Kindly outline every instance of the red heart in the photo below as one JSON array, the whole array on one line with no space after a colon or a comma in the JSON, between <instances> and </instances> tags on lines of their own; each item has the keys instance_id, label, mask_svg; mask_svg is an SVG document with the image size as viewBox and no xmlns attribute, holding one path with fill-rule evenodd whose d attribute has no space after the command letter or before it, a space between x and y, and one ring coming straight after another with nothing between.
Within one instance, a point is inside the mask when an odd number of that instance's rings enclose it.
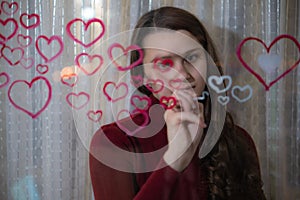
<instances>
[{"instance_id":1,"label":"red heart","mask_svg":"<svg viewBox=\"0 0 300 200\"><path fill-rule=\"evenodd\" d=\"M72 20L67 24L66 29L67 35L76 42L87 48L88 47L92 46L95 43L104 35L105 31L105 26L101 19L93 18L91 19L86 22L79 18L77 18ZM79 22L83 24L84 26L84 32L85 30L86 32L90 25L97 23L95 24L100 24L102 28L102 32L94 39L90 42L86 44L81 40L75 37L71 30L71 26L75 23Z\"/></svg>"},{"instance_id":2,"label":"red heart","mask_svg":"<svg viewBox=\"0 0 300 200\"><path fill-rule=\"evenodd\" d=\"M155 79L148 79L146 85L144 85L148 88L147 89L154 93L158 93L163 90L164 86L164 82L162 80L158 79L154 80ZM157 86L161 86L159 87L154 89L154 88L150 86L152 84Z\"/></svg>"},{"instance_id":3,"label":"red heart","mask_svg":"<svg viewBox=\"0 0 300 200\"><path fill-rule=\"evenodd\" d=\"M38 64L36 67L36 71L41 74L46 74L48 71L48 66L46 65Z\"/></svg>"},{"instance_id":4,"label":"red heart","mask_svg":"<svg viewBox=\"0 0 300 200\"><path fill-rule=\"evenodd\" d=\"M116 122L120 129L122 130L128 135L132 136L139 131L145 127L148 123L149 122L149 118L146 112L142 112L137 110L134 110L131 114L128 110L124 109L117 114L117 118ZM136 113L138 114L142 114L143 118L142 124L138 125L132 120L132 115ZM123 115L124 114L129 116L128 120L125 120L119 116Z\"/></svg>"},{"instance_id":5,"label":"red heart","mask_svg":"<svg viewBox=\"0 0 300 200\"><path fill-rule=\"evenodd\" d=\"M78 110L84 107L88 103L90 98L89 94L88 94L84 92L79 92L78 94L73 92L69 93L66 97L66 100L69 105L73 108L77 110ZM80 101L81 99L81 102L76 102L72 103L71 99L74 98L74 101Z\"/></svg>"},{"instance_id":6,"label":"red heart","mask_svg":"<svg viewBox=\"0 0 300 200\"><path fill-rule=\"evenodd\" d=\"M75 86L78 80L78 78L77 74L73 73L71 74L66 74L61 77L61 82L66 85L71 87Z\"/></svg>"},{"instance_id":7,"label":"red heart","mask_svg":"<svg viewBox=\"0 0 300 200\"><path fill-rule=\"evenodd\" d=\"M12 18L10 18L3 21L4 20L0 19L0 39L4 41L6 41L14 37L14 36L17 32L18 28L18 24L16 20ZM7 33L9 34L4 34Z\"/></svg>"},{"instance_id":8,"label":"red heart","mask_svg":"<svg viewBox=\"0 0 300 200\"><path fill-rule=\"evenodd\" d=\"M77 66L87 75L92 75L94 74L99 70L103 63L103 59L102 56L98 55L94 54L96 55L90 55L86 53L82 53L77 56L76 55L75 61ZM79 59L82 57L88 57L89 62L88 67L86 67L80 63ZM92 64L92 61L95 59L99 60L98 64L95 68L95 66L91 66L92 70L93 71L89 72L90 70L91 69L87 70L87 68L90 68L90 64Z\"/></svg>"},{"instance_id":9,"label":"red heart","mask_svg":"<svg viewBox=\"0 0 300 200\"><path fill-rule=\"evenodd\" d=\"M25 13L21 14L20 18L20 22L23 27L27 29L31 29L36 27L39 26L40 22L40 16L34 13L35 14L30 14ZM35 21L30 21L32 19Z\"/></svg>"},{"instance_id":10,"label":"red heart","mask_svg":"<svg viewBox=\"0 0 300 200\"><path fill-rule=\"evenodd\" d=\"M38 52L46 62L47 63L52 61L58 57L63 51L64 47L64 45L61 38L58 36L52 36L49 38L43 35L41 35L37 37L36 43L35 45ZM59 46L59 48L55 55L51 56L48 56L44 53L41 51L46 48L41 46L40 48L40 41L43 41L41 40L46 40L48 46L54 42L58 42Z\"/></svg>"},{"instance_id":11,"label":"red heart","mask_svg":"<svg viewBox=\"0 0 300 200\"><path fill-rule=\"evenodd\" d=\"M148 109L150 107L151 103L151 99L149 97L145 96L133 95L130 100L130 101L133 107L137 109L137 110L141 110L144 111ZM142 104L141 105L137 105L138 102Z\"/></svg>"},{"instance_id":12,"label":"red heart","mask_svg":"<svg viewBox=\"0 0 300 200\"><path fill-rule=\"evenodd\" d=\"M24 54L24 50L21 48L20 47L14 48L13 49L8 46L5 46L1 49L1 53L4 59L12 66L14 66L20 63L20 60L23 58Z\"/></svg>"},{"instance_id":13,"label":"red heart","mask_svg":"<svg viewBox=\"0 0 300 200\"><path fill-rule=\"evenodd\" d=\"M115 84L117 83L111 82L106 82L104 86L103 91L105 95L108 99L108 101L110 101L115 102L124 98L125 98L128 93L128 87L126 83L124 82L122 82L117 85ZM110 85L112 85L114 89L112 92L114 93L116 89L117 90L120 91L124 93L123 95L119 95L118 97L114 98L112 98L112 96L108 94L107 87ZM122 89L123 87L123 91Z\"/></svg>"},{"instance_id":14,"label":"red heart","mask_svg":"<svg viewBox=\"0 0 300 200\"><path fill-rule=\"evenodd\" d=\"M5 72L1 72L0 75L0 90L3 86L4 87L8 84L10 80L9 75ZM4 77L4 81L1 81L1 77Z\"/></svg>"},{"instance_id":15,"label":"red heart","mask_svg":"<svg viewBox=\"0 0 300 200\"><path fill-rule=\"evenodd\" d=\"M175 107L176 105L176 98L171 96L171 97L164 96L160 98L160 104L166 109L171 109Z\"/></svg>"},{"instance_id":16,"label":"red heart","mask_svg":"<svg viewBox=\"0 0 300 200\"><path fill-rule=\"evenodd\" d=\"M29 84L27 81L23 80L18 80L13 82L10 86L8 92L9 101L11 102L14 107L24 112L33 118L33 119L39 116L47 107L50 102L52 95L52 89L49 81L45 77L39 76L37 77L35 77ZM12 96L11 98L11 94L12 88L18 83L24 83L31 89L34 83L39 84L37 85L43 84L47 86L48 92L46 102L44 102L44 104L41 109L34 113L33 112L26 109L16 103L16 100L13 100ZM24 92L23 90L22 92Z\"/></svg>"},{"instance_id":17,"label":"red heart","mask_svg":"<svg viewBox=\"0 0 300 200\"><path fill-rule=\"evenodd\" d=\"M243 40L239 45L236 52L238 57L240 61L246 69L258 79L264 86L266 91L268 91L272 85L273 85L278 81L285 76L291 71L295 68L297 67L300 62L300 56L298 59L292 66L276 78L269 83L267 84L264 79L247 64L244 60L241 55L241 50L243 45L248 41L253 40L258 42L262 44L269 54L269 52L273 45L280 40L285 38L291 40L298 48L299 53L300 51L300 45L298 41L298 40L293 37L292 36L283 34L277 37L273 40L269 46L266 45L261 39L254 37L249 37Z\"/></svg>"},{"instance_id":18,"label":"red heart","mask_svg":"<svg viewBox=\"0 0 300 200\"><path fill-rule=\"evenodd\" d=\"M4 1L1 4L1 8L4 13L8 15L10 15L16 13L18 9L18 3L16 2L8 3L10 2Z\"/></svg>"},{"instance_id":19,"label":"red heart","mask_svg":"<svg viewBox=\"0 0 300 200\"><path fill-rule=\"evenodd\" d=\"M109 57L111 60L117 67L119 71L124 71L129 70L141 64L143 60L143 52L141 48L139 46L135 45L128 46L126 49L120 44L118 43L113 43L108 49L108 53ZM118 64L113 57L112 52L112 50L115 48L119 48L123 51L123 55L127 56L130 51L132 51L137 50L139 53L139 59L128 66L124 67Z\"/></svg>"},{"instance_id":20,"label":"red heart","mask_svg":"<svg viewBox=\"0 0 300 200\"><path fill-rule=\"evenodd\" d=\"M17 37L17 41L20 46L25 47L29 46L32 42L32 40L31 36L27 36L20 34L18 34Z\"/></svg>"},{"instance_id":21,"label":"red heart","mask_svg":"<svg viewBox=\"0 0 300 200\"><path fill-rule=\"evenodd\" d=\"M154 69L158 69L159 71L164 72L170 71L174 64L173 60L171 59L156 58L155 60L154 58ZM164 68L166 69L160 67L160 65L165 66L167 66L167 68Z\"/></svg>"},{"instance_id":22,"label":"red heart","mask_svg":"<svg viewBox=\"0 0 300 200\"><path fill-rule=\"evenodd\" d=\"M34 62L33 58L24 58L24 57L20 60L20 64L26 69L29 69L33 66Z\"/></svg>"},{"instance_id":23,"label":"red heart","mask_svg":"<svg viewBox=\"0 0 300 200\"><path fill-rule=\"evenodd\" d=\"M97 110L96 112L91 110L89 111L88 111L87 115L90 120L94 122L99 122L101 119L103 112L102 114L102 110Z\"/></svg>"}]
</instances>

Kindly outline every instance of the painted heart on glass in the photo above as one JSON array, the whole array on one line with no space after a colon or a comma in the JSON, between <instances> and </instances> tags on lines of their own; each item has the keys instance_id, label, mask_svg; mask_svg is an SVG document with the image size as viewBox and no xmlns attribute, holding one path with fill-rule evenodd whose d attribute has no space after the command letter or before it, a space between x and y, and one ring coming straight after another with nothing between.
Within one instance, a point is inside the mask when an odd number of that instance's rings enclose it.
<instances>
[{"instance_id":1,"label":"painted heart on glass","mask_svg":"<svg viewBox=\"0 0 300 200\"><path fill-rule=\"evenodd\" d=\"M36 71L41 74L46 74L47 73L49 68L48 67L47 65L38 64L36 67Z\"/></svg>"},{"instance_id":2,"label":"painted heart on glass","mask_svg":"<svg viewBox=\"0 0 300 200\"><path fill-rule=\"evenodd\" d=\"M0 40L5 41L6 41L14 37L17 32L18 28L18 24L16 20L14 18L10 18L3 21L4 20L0 19Z\"/></svg>"},{"instance_id":3,"label":"painted heart on glass","mask_svg":"<svg viewBox=\"0 0 300 200\"><path fill-rule=\"evenodd\" d=\"M66 29L67 35L73 40L78 43L87 48L93 45L94 44L104 35L105 31L105 26L101 19L93 18L91 19L86 22L79 18L77 18L72 20L67 24ZM80 39L78 38L82 35L77 36L71 31L73 30L72 26L75 26L76 22L77 23L84 26L84 32L88 32L91 31L92 27L92 25L98 26L99 24L101 27L102 31L98 32L100 33L96 35L94 39L93 39L89 42L83 41Z\"/></svg>"},{"instance_id":4,"label":"painted heart on glass","mask_svg":"<svg viewBox=\"0 0 300 200\"><path fill-rule=\"evenodd\" d=\"M225 92L231 87L232 83L232 79L231 77L227 75L219 76L218 76L213 75L208 78L208 85L215 91L219 94ZM223 88L224 86L224 81L226 81L227 79L227 83L225 88ZM219 89L222 88L224 89Z\"/></svg>"},{"instance_id":5,"label":"painted heart on glass","mask_svg":"<svg viewBox=\"0 0 300 200\"><path fill-rule=\"evenodd\" d=\"M52 89L49 81L45 77L39 76L34 78L31 82L27 82L26 80L17 80L13 82L10 86L8 90L8 96L9 100L14 107L19 110L27 114L33 118L33 119L37 117L46 109L50 102L52 95ZM20 93L19 87L22 87L23 91L22 90L22 94L32 93L34 90L34 86L40 88L41 86L45 87L46 85L47 91L43 96L45 99L42 106L35 111L32 110L37 108L36 107L32 108L33 109L27 108L31 106L27 106L22 102L27 102L27 101L23 99L27 97L23 95L22 96L22 97L17 98L12 94L15 93ZM32 103L33 102L29 102L28 105Z\"/></svg>"},{"instance_id":6,"label":"painted heart on glass","mask_svg":"<svg viewBox=\"0 0 300 200\"><path fill-rule=\"evenodd\" d=\"M101 120L103 112L102 114L102 110L97 110L95 111L91 110L89 111L88 111L87 115L89 120L93 121L94 122L99 122Z\"/></svg>"},{"instance_id":7,"label":"painted heart on glass","mask_svg":"<svg viewBox=\"0 0 300 200\"><path fill-rule=\"evenodd\" d=\"M78 80L78 78L77 74L73 73L71 74L66 74L61 77L61 82L65 85L69 86L70 87L74 87L76 84Z\"/></svg>"},{"instance_id":8,"label":"painted heart on glass","mask_svg":"<svg viewBox=\"0 0 300 200\"><path fill-rule=\"evenodd\" d=\"M162 80L158 79L154 80L155 79L148 79L145 85L147 88L149 90L154 93L158 93L164 89L164 82Z\"/></svg>"},{"instance_id":9,"label":"painted heart on glass","mask_svg":"<svg viewBox=\"0 0 300 200\"><path fill-rule=\"evenodd\" d=\"M66 100L69 105L73 108L77 110L81 109L88 104L90 98L89 94L85 93L87 92L82 92L76 93L72 92L70 93L66 96Z\"/></svg>"},{"instance_id":10,"label":"painted heart on glass","mask_svg":"<svg viewBox=\"0 0 300 200\"><path fill-rule=\"evenodd\" d=\"M148 109L150 107L151 103L151 99L149 97L145 96L133 95L130 100L131 104L135 109L144 111Z\"/></svg>"},{"instance_id":11,"label":"painted heart on glass","mask_svg":"<svg viewBox=\"0 0 300 200\"><path fill-rule=\"evenodd\" d=\"M87 75L89 75L89 76L94 74L99 70L103 63L103 59L102 56L96 54L94 55L90 55L86 53L82 53L78 55L77 55L75 59L75 62L78 67ZM88 63L83 63L81 62L85 60L85 56L88 60Z\"/></svg>"},{"instance_id":12,"label":"painted heart on glass","mask_svg":"<svg viewBox=\"0 0 300 200\"><path fill-rule=\"evenodd\" d=\"M44 35L41 35L37 37L37 39L35 45L38 52L44 60L45 60L47 64L55 59L63 52L64 46L62 39L58 36L51 36L49 39L48 37ZM55 55L47 55L51 53L50 52L54 54Z\"/></svg>"},{"instance_id":13,"label":"painted heart on glass","mask_svg":"<svg viewBox=\"0 0 300 200\"><path fill-rule=\"evenodd\" d=\"M32 42L32 40L31 36L27 36L22 34L18 34L17 37L17 41L20 46L25 48L25 47L29 46Z\"/></svg>"},{"instance_id":14,"label":"painted heart on glass","mask_svg":"<svg viewBox=\"0 0 300 200\"><path fill-rule=\"evenodd\" d=\"M33 58L30 57L28 58L23 57L20 61L20 63L24 69L29 69L33 66L34 62Z\"/></svg>"},{"instance_id":15,"label":"painted heart on glass","mask_svg":"<svg viewBox=\"0 0 300 200\"><path fill-rule=\"evenodd\" d=\"M251 87L248 85L242 87L240 86L234 86L231 91L232 97L238 101L238 102L243 103L249 100L252 96L253 90L252 92L252 87Z\"/></svg>"},{"instance_id":16,"label":"painted heart on glass","mask_svg":"<svg viewBox=\"0 0 300 200\"><path fill-rule=\"evenodd\" d=\"M14 48L10 48L9 46L5 46L1 49L1 53L3 57L11 66L15 66L15 65L19 64L24 55L24 50L22 48L18 47Z\"/></svg>"},{"instance_id":17,"label":"painted heart on glass","mask_svg":"<svg viewBox=\"0 0 300 200\"><path fill-rule=\"evenodd\" d=\"M227 96L218 96L218 101L220 104L224 106L229 103L230 98Z\"/></svg>"},{"instance_id":18,"label":"painted heart on glass","mask_svg":"<svg viewBox=\"0 0 300 200\"><path fill-rule=\"evenodd\" d=\"M170 97L164 96L160 98L160 104L166 109L171 109L175 107L177 103L177 102L176 98L171 96Z\"/></svg>"},{"instance_id":19,"label":"painted heart on glass","mask_svg":"<svg viewBox=\"0 0 300 200\"><path fill-rule=\"evenodd\" d=\"M103 88L103 91L109 102L110 101L115 102L119 100L123 99L127 96L128 92L128 85L124 82L120 82L122 83L117 84L113 82L106 82Z\"/></svg>"},{"instance_id":20,"label":"painted heart on glass","mask_svg":"<svg viewBox=\"0 0 300 200\"><path fill-rule=\"evenodd\" d=\"M40 25L40 16L34 13L32 14L22 13L24 14L21 14L20 18L20 22L23 27L27 29L31 29L36 27Z\"/></svg>"},{"instance_id":21,"label":"painted heart on glass","mask_svg":"<svg viewBox=\"0 0 300 200\"><path fill-rule=\"evenodd\" d=\"M1 4L1 9L6 15L10 15L15 14L18 10L19 6L17 2L14 2L10 3L6 1L2 1Z\"/></svg>"},{"instance_id":22,"label":"painted heart on glass","mask_svg":"<svg viewBox=\"0 0 300 200\"><path fill-rule=\"evenodd\" d=\"M277 37L273 40L269 46L266 45L261 39L254 37L249 37L244 39L239 45L236 52L239 59L243 66L252 74L257 78L260 83L264 86L266 91L267 91L277 82L298 66L300 62L300 56L298 56L298 60L296 60L294 64L293 64L285 71L276 78L268 83L263 79L261 75L249 66L245 61L242 56L242 48L245 43L249 41L255 41L261 44L270 56L270 51L273 45L274 45L279 41L283 39L291 40L296 46L298 50L298 54L300 51L300 45L297 39L290 35L288 35L284 34ZM272 66L275 67L277 66Z\"/></svg>"},{"instance_id":23,"label":"painted heart on glass","mask_svg":"<svg viewBox=\"0 0 300 200\"><path fill-rule=\"evenodd\" d=\"M133 68L142 64L143 58L143 52L141 48L139 46L135 45L131 45L126 48L124 48L121 44L117 43L113 43L108 49L108 53L109 57L114 64L117 68L120 71L124 71L129 70ZM129 51L136 51L139 53L139 57L138 60L127 66L125 66L125 67L119 64L114 57L112 52L113 50L114 49L121 49L122 53L121 56L129 56L127 55L131 52ZM118 58L120 57L119 55Z\"/></svg>"}]
</instances>

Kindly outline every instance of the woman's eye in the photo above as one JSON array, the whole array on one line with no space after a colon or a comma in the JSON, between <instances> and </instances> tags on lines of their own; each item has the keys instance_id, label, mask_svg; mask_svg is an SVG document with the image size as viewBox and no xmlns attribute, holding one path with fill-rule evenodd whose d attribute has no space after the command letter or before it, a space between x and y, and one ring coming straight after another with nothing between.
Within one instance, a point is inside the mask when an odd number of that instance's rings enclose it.
<instances>
[{"instance_id":1,"label":"woman's eye","mask_svg":"<svg viewBox=\"0 0 300 200\"><path fill-rule=\"evenodd\" d=\"M157 60L155 63L155 68L157 68L162 71L166 71L170 69L173 65L173 61L169 59L164 59L166 60Z\"/></svg>"},{"instance_id":2,"label":"woman's eye","mask_svg":"<svg viewBox=\"0 0 300 200\"><path fill-rule=\"evenodd\" d=\"M199 57L200 56L196 53L194 54L192 54L185 57L185 60L190 63L192 63L196 61Z\"/></svg>"}]
</instances>

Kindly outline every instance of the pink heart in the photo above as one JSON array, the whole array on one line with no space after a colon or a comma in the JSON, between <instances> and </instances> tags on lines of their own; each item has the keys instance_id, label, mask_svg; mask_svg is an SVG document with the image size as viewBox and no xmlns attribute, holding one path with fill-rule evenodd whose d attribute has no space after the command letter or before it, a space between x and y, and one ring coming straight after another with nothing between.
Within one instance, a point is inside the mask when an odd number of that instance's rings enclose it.
<instances>
[{"instance_id":1,"label":"pink heart","mask_svg":"<svg viewBox=\"0 0 300 200\"><path fill-rule=\"evenodd\" d=\"M124 131L127 135L134 136L135 134L136 133L142 129L148 124L149 120L149 118L146 112L142 112L137 110L134 110L131 114L128 110L124 109L117 114L117 120L116 122L120 129ZM133 117L132 115L136 113L137 114L142 114L144 120L143 121L141 125L137 125L132 119ZM125 119L121 118L121 115L125 115L123 114L131 116L127 119L129 120L123 120Z\"/></svg>"},{"instance_id":2,"label":"pink heart","mask_svg":"<svg viewBox=\"0 0 300 200\"><path fill-rule=\"evenodd\" d=\"M122 82L117 85L115 84L117 83L111 82L106 82L104 86L103 91L105 95L108 99L108 101L116 102L117 101L122 99L126 97L128 93L128 87L126 83L124 82ZM124 94L119 95L118 97L114 98L110 95L108 94L107 87L111 85L113 87L113 91L112 91L113 93L117 91L124 93Z\"/></svg>"},{"instance_id":3,"label":"pink heart","mask_svg":"<svg viewBox=\"0 0 300 200\"><path fill-rule=\"evenodd\" d=\"M113 43L108 49L108 53L109 57L111 60L117 67L119 71L124 71L129 70L141 64L143 60L143 52L141 48L139 46L135 45L128 46L126 49L120 44L118 43ZM139 53L139 59L128 66L124 67L118 64L113 57L112 52L114 48L119 48L123 51L123 55L127 56L130 51L132 51L137 50Z\"/></svg>"},{"instance_id":4,"label":"pink heart","mask_svg":"<svg viewBox=\"0 0 300 200\"><path fill-rule=\"evenodd\" d=\"M46 74L48 71L48 66L46 65L38 64L36 67L36 71L41 74Z\"/></svg>"},{"instance_id":5,"label":"pink heart","mask_svg":"<svg viewBox=\"0 0 300 200\"><path fill-rule=\"evenodd\" d=\"M14 18L10 18L3 21L4 20L0 19L0 39L4 41L6 41L14 37L14 36L17 32L18 28L18 24L16 20Z\"/></svg>"},{"instance_id":6,"label":"pink heart","mask_svg":"<svg viewBox=\"0 0 300 200\"><path fill-rule=\"evenodd\" d=\"M102 110L93 111L91 110L89 111L88 111L87 115L90 120L94 122L99 122L101 119L103 112L102 114Z\"/></svg>"},{"instance_id":7,"label":"pink heart","mask_svg":"<svg viewBox=\"0 0 300 200\"><path fill-rule=\"evenodd\" d=\"M96 73L99 70L103 63L103 59L102 56L98 55L90 55L86 53L82 53L77 56L76 55L75 61L77 66L87 75L92 75ZM80 61L79 61L81 57L88 57L89 62L88 67L85 67L82 63L81 65ZM94 64L93 61L94 60L98 60L98 63L97 61L96 66L91 66L89 65ZM91 68L92 68L92 70L88 69Z\"/></svg>"},{"instance_id":8,"label":"pink heart","mask_svg":"<svg viewBox=\"0 0 300 200\"><path fill-rule=\"evenodd\" d=\"M91 46L95 43L104 35L105 31L105 26L101 19L93 18L91 19L86 22L79 18L77 18L72 20L67 24L66 29L67 35L76 42L87 48ZM97 37L90 42L88 43L86 43L79 39L75 37L71 30L71 26L78 22L79 22L83 24L84 26L84 31L87 31L90 25L95 24L100 24L100 25L102 28L102 33L101 31Z\"/></svg>"},{"instance_id":9,"label":"pink heart","mask_svg":"<svg viewBox=\"0 0 300 200\"><path fill-rule=\"evenodd\" d=\"M10 80L9 75L5 72L1 72L0 75L0 89L4 87L8 84ZM2 80L4 77L4 81Z\"/></svg>"},{"instance_id":10,"label":"pink heart","mask_svg":"<svg viewBox=\"0 0 300 200\"><path fill-rule=\"evenodd\" d=\"M247 64L244 60L241 55L241 50L244 44L249 41L252 40L256 41L262 44L263 46L267 51L267 53L269 53L272 46L280 40L283 39L288 39L292 41L298 48L299 53L300 51L300 45L297 39L289 35L284 34L277 37L273 40L269 46L266 45L261 39L254 37L249 37L244 39L239 45L236 52L239 59L243 66L261 82L264 86L266 91L268 91L272 85L273 85L282 78L284 77L295 68L297 67L300 62L300 56L298 59L292 66L269 83L266 83L264 79Z\"/></svg>"},{"instance_id":11,"label":"pink heart","mask_svg":"<svg viewBox=\"0 0 300 200\"><path fill-rule=\"evenodd\" d=\"M20 34L18 34L17 37L17 41L20 46L25 47L29 46L32 42L32 40L31 36L27 36Z\"/></svg>"},{"instance_id":12,"label":"pink heart","mask_svg":"<svg viewBox=\"0 0 300 200\"><path fill-rule=\"evenodd\" d=\"M85 92L79 92L78 94L73 92L70 93L66 96L66 100L69 105L73 108L77 110L78 110L84 107L88 103L90 98L89 94L88 94ZM78 101L73 103L72 104L72 99L73 97L74 101Z\"/></svg>"},{"instance_id":13,"label":"pink heart","mask_svg":"<svg viewBox=\"0 0 300 200\"><path fill-rule=\"evenodd\" d=\"M16 13L18 9L18 3L16 2L8 3L10 2L4 1L1 4L1 8L4 13L8 15L10 15Z\"/></svg>"},{"instance_id":14,"label":"pink heart","mask_svg":"<svg viewBox=\"0 0 300 200\"><path fill-rule=\"evenodd\" d=\"M37 37L36 43L35 45L38 52L46 62L47 63L52 61L58 57L63 51L64 47L64 45L61 38L58 36L52 36L49 38L43 35L41 35ZM56 54L52 56L48 56L43 52L41 51L46 48L39 45L42 40L46 40L48 46L53 43L56 42L59 44L59 48L56 53Z\"/></svg>"},{"instance_id":15,"label":"pink heart","mask_svg":"<svg viewBox=\"0 0 300 200\"><path fill-rule=\"evenodd\" d=\"M169 82L170 87L174 88L175 89L179 89L182 85L183 81L182 80L178 78L179 79L171 79Z\"/></svg>"},{"instance_id":16,"label":"pink heart","mask_svg":"<svg viewBox=\"0 0 300 200\"><path fill-rule=\"evenodd\" d=\"M160 104L166 109L171 109L175 107L177 102L176 98L172 96L168 97L166 96L162 96L160 99Z\"/></svg>"},{"instance_id":17,"label":"pink heart","mask_svg":"<svg viewBox=\"0 0 300 200\"><path fill-rule=\"evenodd\" d=\"M23 27L27 29L31 29L36 27L39 26L40 22L40 16L34 13L35 14L30 14L25 13L21 14L20 18L20 22Z\"/></svg>"},{"instance_id":18,"label":"pink heart","mask_svg":"<svg viewBox=\"0 0 300 200\"><path fill-rule=\"evenodd\" d=\"M1 49L1 53L4 59L12 66L14 66L20 63L20 60L23 58L24 54L24 50L21 48L20 47L14 48L13 49L8 46L5 46Z\"/></svg>"},{"instance_id":19,"label":"pink heart","mask_svg":"<svg viewBox=\"0 0 300 200\"><path fill-rule=\"evenodd\" d=\"M154 93L158 93L163 90L164 86L164 82L162 80L158 79L154 80L155 79L148 79L146 85L144 85L148 88L147 89ZM154 89L152 86L151 88L151 84L155 85L156 86L160 86Z\"/></svg>"},{"instance_id":20,"label":"pink heart","mask_svg":"<svg viewBox=\"0 0 300 200\"><path fill-rule=\"evenodd\" d=\"M24 58L24 57L20 60L20 64L26 69L29 69L33 66L34 62L33 58Z\"/></svg>"},{"instance_id":21,"label":"pink heart","mask_svg":"<svg viewBox=\"0 0 300 200\"><path fill-rule=\"evenodd\" d=\"M33 118L33 119L39 116L47 107L50 102L52 95L52 89L49 81L45 77L39 76L32 79L32 81L30 83L24 80L17 80L12 83L9 88L8 93L9 100L15 108L16 108L24 112ZM13 88L17 83L25 83L28 87L30 90L35 83L39 85L41 84L46 85L48 90L47 97L47 98L43 105L41 109L34 113L19 105L18 104L11 96L11 92ZM26 90L25 93L26 95ZM22 92L24 92L23 90Z\"/></svg>"},{"instance_id":22,"label":"pink heart","mask_svg":"<svg viewBox=\"0 0 300 200\"><path fill-rule=\"evenodd\" d=\"M130 100L131 103L133 107L137 110L145 111L146 110L150 107L151 103L151 99L149 97L145 96L133 95ZM142 105L137 105L140 104Z\"/></svg>"},{"instance_id":23,"label":"pink heart","mask_svg":"<svg viewBox=\"0 0 300 200\"><path fill-rule=\"evenodd\" d=\"M78 78L77 74L73 73L74 74L66 74L61 77L61 82L66 85L70 87L71 87L75 86L78 80Z\"/></svg>"}]
</instances>

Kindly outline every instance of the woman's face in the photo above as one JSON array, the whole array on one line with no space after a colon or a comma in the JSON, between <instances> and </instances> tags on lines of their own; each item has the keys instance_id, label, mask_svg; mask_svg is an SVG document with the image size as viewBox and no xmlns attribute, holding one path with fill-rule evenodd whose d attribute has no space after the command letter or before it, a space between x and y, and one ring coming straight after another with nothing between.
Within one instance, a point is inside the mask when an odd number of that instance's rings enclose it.
<instances>
[{"instance_id":1,"label":"woman's face","mask_svg":"<svg viewBox=\"0 0 300 200\"><path fill-rule=\"evenodd\" d=\"M144 71L144 83L159 100L163 96L170 96L177 90L193 90L197 96L200 96L205 87L205 81L207 66L207 62L205 52L203 48L190 33L184 30L177 31L160 31L148 34L143 41L144 57L143 61Z\"/></svg>"}]
</instances>

